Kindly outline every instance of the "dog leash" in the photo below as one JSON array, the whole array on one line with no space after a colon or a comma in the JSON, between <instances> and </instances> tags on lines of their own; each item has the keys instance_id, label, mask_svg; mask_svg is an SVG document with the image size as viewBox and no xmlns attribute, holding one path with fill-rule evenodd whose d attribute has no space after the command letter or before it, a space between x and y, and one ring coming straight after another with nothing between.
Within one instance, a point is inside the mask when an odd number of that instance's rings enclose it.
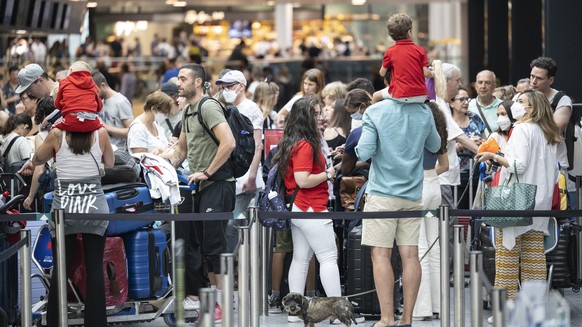
<instances>
[{"instance_id":1,"label":"dog leash","mask_svg":"<svg viewBox=\"0 0 582 327\"><path fill-rule=\"evenodd\" d=\"M372 293L376 292L376 289L371 289L373 290L369 290L358 293L342 296L347 299L353 297L355 297ZM423 262L422 261L427 255L439 240L440 238L440 236L435 239L435 240L428 249L425 253L420 259L419 262ZM394 284L398 283L403 279L401 278L400 278L394 282Z\"/></svg>"}]
</instances>

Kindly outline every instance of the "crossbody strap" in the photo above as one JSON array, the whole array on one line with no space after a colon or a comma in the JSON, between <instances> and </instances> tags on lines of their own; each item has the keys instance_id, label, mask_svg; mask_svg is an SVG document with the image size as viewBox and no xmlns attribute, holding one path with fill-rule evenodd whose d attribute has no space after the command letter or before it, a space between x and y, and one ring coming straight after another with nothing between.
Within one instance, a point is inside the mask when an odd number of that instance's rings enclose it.
<instances>
[{"instance_id":1,"label":"crossbody strap","mask_svg":"<svg viewBox=\"0 0 582 327\"><path fill-rule=\"evenodd\" d=\"M492 130L488 123L487 119L484 114L480 105L477 98L475 99L475 103L481 116L484 119L482 119L484 122L489 133L490 134L492 134Z\"/></svg>"},{"instance_id":2,"label":"crossbody strap","mask_svg":"<svg viewBox=\"0 0 582 327\"><path fill-rule=\"evenodd\" d=\"M20 135L16 135L18 136L14 137L8 145L6 149L3 154L3 158L6 159L12 147L17 139L21 137Z\"/></svg>"}]
</instances>

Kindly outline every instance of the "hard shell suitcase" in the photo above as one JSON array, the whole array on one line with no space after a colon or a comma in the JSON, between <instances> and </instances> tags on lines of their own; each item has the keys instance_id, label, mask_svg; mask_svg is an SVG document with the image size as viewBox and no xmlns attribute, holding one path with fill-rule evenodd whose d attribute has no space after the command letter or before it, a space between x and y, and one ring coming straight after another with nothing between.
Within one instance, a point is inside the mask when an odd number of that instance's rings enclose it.
<instances>
[{"instance_id":1,"label":"hard shell suitcase","mask_svg":"<svg viewBox=\"0 0 582 327\"><path fill-rule=\"evenodd\" d=\"M119 237L107 237L104 250L103 263L103 268L106 304L108 306L115 306L122 305L126 300L128 296L128 285L127 264L123 240ZM84 258L82 249L83 245L81 236L78 236L76 242L77 249L73 264L73 268L69 273L69 277L79 293L81 300L85 301L87 296L86 271Z\"/></svg>"},{"instance_id":2,"label":"hard shell suitcase","mask_svg":"<svg viewBox=\"0 0 582 327\"><path fill-rule=\"evenodd\" d=\"M0 262L0 326L6 326L15 323L18 317L18 255L14 255L4 261ZM12 244L6 242L2 233L0 233L0 253L8 249Z\"/></svg>"},{"instance_id":3,"label":"hard shell suitcase","mask_svg":"<svg viewBox=\"0 0 582 327\"><path fill-rule=\"evenodd\" d=\"M546 254L546 263L549 269L552 264L553 266L553 271L551 285L554 288L571 288L575 291L579 291L582 284L582 281L577 279L577 246L576 241L577 233L576 228L567 222L559 223L559 237L556 247L550 252Z\"/></svg>"},{"instance_id":4,"label":"hard shell suitcase","mask_svg":"<svg viewBox=\"0 0 582 327\"><path fill-rule=\"evenodd\" d=\"M361 246L362 226L355 226L348 234L346 260L346 281L345 283L346 295L351 295L376 289L375 288L371 257L369 247ZM371 292L361 296L350 297L350 301L359 304L355 307L355 311L366 315L380 315L380 307L376 292ZM393 247L392 263L395 281L400 278L402 269L398 252L397 247ZM400 302L399 287L396 283L394 289L394 299L395 309L399 307Z\"/></svg>"},{"instance_id":5,"label":"hard shell suitcase","mask_svg":"<svg viewBox=\"0 0 582 327\"><path fill-rule=\"evenodd\" d=\"M159 297L163 295L168 289L168 275L170 271L169 262L169 250L167 249L166 236L164 232L160 229L147 228L138 230L124 234L123 238L127 257L129 290L128 294L129 298L136 299L145 299Z\"/></svg>"}]
</instances>

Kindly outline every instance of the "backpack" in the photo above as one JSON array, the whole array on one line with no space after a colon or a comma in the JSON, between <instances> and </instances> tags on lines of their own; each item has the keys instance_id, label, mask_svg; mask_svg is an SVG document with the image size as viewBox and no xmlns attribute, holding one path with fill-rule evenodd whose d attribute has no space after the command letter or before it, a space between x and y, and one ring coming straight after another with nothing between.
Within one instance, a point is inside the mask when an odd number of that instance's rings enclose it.
<instances>
[{"instance_id":1,"label":"backpack","mask_svg":"<svg viewBox=\"0 0 582 327\"><path fill-rule=\"evenodd\" d=\"M568 170L572 170L575 165L574 156L575 150L575 144L577 140L575 133L576 126L580 127L580 123L582 118L582 107L574 105L572 107L572 113L569 121L565 131L565 142L567 150L567 156L569 165ZM560 100L566 93L562 91L558 91L554 97L551 103L551 107L553 111L555 111Z\"/></svg>"},{"instance_id":2,"label":"backpack","mask_svg":"<svg viewBox=\"0 0 582 327\"><path fill-rule=\"evenodd\" d=\"M264 191L259 192L258 203L259 210L265 212L287 212L291 211L292 206L300 186L296 187L292 196L286 196L286 191L284 182L278 175L278 166L274 165L269 171ZM276 231L284 231L290 228L290 220L281 218L269 218L261 217L260 221L263 226L271 228Z\"/></svg>"},{"instance_id":3,"label":"backpack","mask_svg":"<svg viewBox=\"0 0 582 327\"><path fill-rule=\"evenodd\" d=\"M198 121L218 146L219 142L215 135L204 122L201 113L202 104L208 100L215 101L222 109L228 124L236 141L235 149L232 151L230 159L230 166L233 176L236 178L243 176L249 169L255 153L255 144L253 132L254 128L249 118L240 113L235 106L229 105L225 108L219 101L211 97L203 97L198 104Z\"/></svg>"}]
</instances>

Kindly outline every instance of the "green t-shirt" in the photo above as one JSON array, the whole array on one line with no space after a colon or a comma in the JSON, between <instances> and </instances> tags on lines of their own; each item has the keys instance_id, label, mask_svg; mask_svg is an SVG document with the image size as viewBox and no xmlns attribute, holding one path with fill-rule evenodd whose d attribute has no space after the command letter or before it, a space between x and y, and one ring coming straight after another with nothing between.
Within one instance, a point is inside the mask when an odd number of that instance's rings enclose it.
<instances>
[{"instance_id":1,"label":"green t-shirt","mask_svg":"<svg viewBox=\"0 0 582 327\"><path fill-rule=\"evenodd\" d=\"M189 168L191 173L205 171L209 166L216 154L218 146L200 123L198 119L198 105L199 101L188 105L185 109L183 117L182 126L186 136L188 153L187 157L189 162ZM217 102L210 100L206 100L201 110L203 120L210 130L217 125L226 121L223 111Z\"/></svg>"}]
</instances>

